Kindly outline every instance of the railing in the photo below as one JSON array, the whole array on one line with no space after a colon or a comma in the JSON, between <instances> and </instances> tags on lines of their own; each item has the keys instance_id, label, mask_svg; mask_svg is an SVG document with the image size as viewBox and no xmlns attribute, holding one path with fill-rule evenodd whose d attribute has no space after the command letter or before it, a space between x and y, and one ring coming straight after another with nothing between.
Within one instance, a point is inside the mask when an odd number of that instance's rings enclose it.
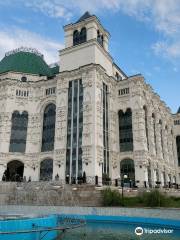
<instances>
[{"instance_id":1,"label":"railing","mask_svg":"<svg viewBox=\"0 0 180 240\"><path fill-rule=\"evenodd\" d=\"M59 178L54 180L50 180L42 181L44 180L38 181L32 181L28 182L24 181L17 181L13 183L16 183L18 187L22 186L26 186L29 187L32 185L37 184L37 186L42 187L47 186L45 187L52 186L63 186L67 184L76 185L86 185L103 186L101 185L107 186L111 186L122 187L122 185L126 187L133 188L137 188L140 182L138 181L131 181L127 184L123 181L119 179L115 178L117 179L104 178L96 176L87 176L83 177L73 178L66 177L66 179L61 179ZM148 188L171 188L180 189L180 185L179 185L175 183L167 182L162 184L162 183L158 181L154 182L154 184L151 182L145 181L141 183L141 187Z\"/></svg>"}]
</instances>

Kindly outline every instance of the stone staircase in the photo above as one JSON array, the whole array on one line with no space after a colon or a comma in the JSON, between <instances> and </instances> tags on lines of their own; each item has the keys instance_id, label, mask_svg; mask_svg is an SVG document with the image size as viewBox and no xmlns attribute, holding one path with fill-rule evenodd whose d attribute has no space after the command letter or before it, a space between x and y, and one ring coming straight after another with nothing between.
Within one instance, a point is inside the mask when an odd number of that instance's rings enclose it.
<instances>
[{"instance_id":1,"label":"stone staircase","mask_svg":"<svg viewBox=\"0 0 180 240\"><path fill-rule=\"evenodd\" d=\"M88 185L74 185L58 184L58 182L41 182L19 183L6 183L2 182L4 183L0 183L0 204L3 205L7 204L10 205L37 205L41 206L45 205L54 206L101 206L102 199L101 192L94 187L96 186Z\"/></svg>"}]
</instances>

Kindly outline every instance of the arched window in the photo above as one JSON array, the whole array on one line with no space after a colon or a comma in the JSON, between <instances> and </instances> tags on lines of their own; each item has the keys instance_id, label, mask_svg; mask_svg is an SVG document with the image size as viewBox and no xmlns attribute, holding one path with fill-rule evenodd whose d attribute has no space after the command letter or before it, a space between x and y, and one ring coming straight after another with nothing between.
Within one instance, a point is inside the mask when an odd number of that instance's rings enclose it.
<instances>
[{"instance_id":1,"label":"arched window","mask_svg":"<svg viewBox=\"0 0 180 240\"><path fill-rule=\"evenodd\" d=\"M97 40L99 44L103 47L103 44L104 38L102 34L101 35L99 30L97 30Z\"/></svg>"},{"instance_id":2,"label":"arched window","mask_svg":"<svg viewBox=\"0 0 180 240\"><path fill-rule=\"evenodd\" d=\"M28 114L25 110L21 115L18 111L14 111L16 112L13 112L11 121L12 123L11 130L11 134L9 151L12 152L25 152L26 146L27 131L28 119Z\"/></svg>"},{"instance_id":3,"label":"arched window","mask_svg":"<svg viewBox=\"0 0 180 240\"><path fill-rule=\"evenodd\" d=\"M159 120L160 130L161 146L161 148L163 157L164 159L164 151L163 138L163 133L162 124L162 120Z\"/></svg>"},{"instance_id":4,"label":"arched window","mask_svg":"<svg viewBox=\"0 0 180 240\"><path fill-rule=\"evenodd\" d=\"M129 151L133 151L133 140L132 123L132 113L131 109L127 109L127 110L124 114L122 110L119 111L119 133L120 151L122 152Z\"/></svg>"},{"instance_id":5,"label":"arched window","mask_svg":"<svg viewBox=\"0 0 180 240\"><path fill-rule=\"evenodd\" d=\"M5 172L6 181L14 181L19 182L17 181L22 181L23 177L24 169L24 164L21 162L17 160L13 160L9 162L8 162L7 166L7 170Z\"/></svg>"},{"instance_id":6,"label":"arched window","mask_svg":"<svg viewBox=\"0 0 180 240\"><path fill-rule=\"evenodd\" d=\"M145 130L147 142L147 148L149 151L149 142L148 129L148 120L147 111L147 107L145 106L143 107L144 111L145 125Z\"/></svg>"},{"instance_id":7,"label":"arched window","mask_svg":"<svg viewBox=\"0 0 180 240\"><path fill-rule=\"evenodd\" d=\"M81 43L83 43L87 41L87 32L85 27L84 27L81 29L79 41Z\"/></svg>"},{"instance_id":8,"label":"arched window","mask_svg":"<svg viewBox=\"0 0 180 240\"><path fill-rule=\"evenodd\" d=\"M48 181L52 180L53 172L53 160L51 159L47 159L43 160L40 164L40 180L47 181Z\"/></svg>"},{"instance_id":9,"label":"arched window","mask_svg":"<svg viewBox=\"0 0 180 240\"><path fill-rule=\"evenodd\" d=\"M52 151L54 149L54 145L55 127L56 109L56 108L55 104L49 104L45 109L44 113L43 122L43 127L42 142L42 146L41 151L43 152L48 151Z\"/></svg>"},{"instance_id":10,"label":"arched window","mask_svg":"<svg viewBox=\"0 0 180 240\"><path fill-rule=\"evenodd\" d=\"M135 172L134 161L131 159L125 159L121 161L120 164L120 170L121 180L125 181L123 182L126 183L128 184L129 183L132 187L135 183ZM124 177L126 174L127 178Z\"/></svg>"},{"instance_id":11,"label":"arched window","mask_svg":"<svg viewBox=\"0 0 180 240\"><path fill-rule=\"evenodd\" d=\"M79 34L78 30L75 30L73 33L73 43L74 47L75 45L79 44Z\"/></svg>"},{"instance_id":12,"label":"arched window","mask_svg":"<svg viewBox=\"0 0 180 240\"><path fill-rule=\"evenodd\" d=\"M154 135L153 133L154 137L154 142L155 152L157 155L157 151L156 138L156 122L154 113L152 113L152 121L153 127L153 131Z\"/></svg>"},{"instance_id":13,"label":"arched window","mask_svg":"<svg viewBox=\"0 0 180 240\"><path fill-rule=\"evenodd\" d=\"M178 159L178 166L180 166L180 136L178 136L177 135L176 140L177 153Z\"/></svg>"}]
</instances>

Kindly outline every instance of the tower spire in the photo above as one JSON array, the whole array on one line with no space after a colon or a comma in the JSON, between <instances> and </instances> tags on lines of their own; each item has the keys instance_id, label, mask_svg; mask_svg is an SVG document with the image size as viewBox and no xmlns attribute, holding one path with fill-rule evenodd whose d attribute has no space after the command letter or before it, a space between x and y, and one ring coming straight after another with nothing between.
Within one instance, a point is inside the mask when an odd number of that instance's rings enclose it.
<instances>
[{"instance_id":1,"label":"tower spire","mask_svg":"<svg viewBox=\"0 0 180 240\"><path fill-rule=\"evenodd\" d=\"M78 20L76 23L83 21L88 18L92 17L92 16L87 10Z\"/></svg>"}]
</instances>

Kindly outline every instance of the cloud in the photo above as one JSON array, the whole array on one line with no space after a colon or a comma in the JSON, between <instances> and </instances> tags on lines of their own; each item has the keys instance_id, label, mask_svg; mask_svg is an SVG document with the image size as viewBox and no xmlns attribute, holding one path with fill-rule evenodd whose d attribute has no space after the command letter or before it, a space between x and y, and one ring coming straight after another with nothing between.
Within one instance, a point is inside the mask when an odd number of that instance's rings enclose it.
<instances>
[{"instance_id":1,"label":"cloud","mask_svg":"<svg viewBox=\"0 0 180 240\"><path fill-rule=\"evenodd\" d=\"M180 57L180 41L176 41L172 43L168 43L164 41L158 41L160 42L156 42L152 47L152 48L154 51L156 55L161 55L161 53L164 57L173 59L175 60Z\"/></svg>"},{"instance_id":2,"label":"cloud","mask_svg":"<svg viewBox=\"0 0 180 240\"><path fill-rule=\"evenodd\" d=\"M44 0L33 0L29 1L24 1L21 3L25 5L25 7L31 8L35 11L39 11L46 15L51 16L49 17L60 18L66 18L64 19L69 20L72 16L71 12L67 10L65 6L58 1L52 0L53 1L48 0L42 1Z\"/></svg>"},{"instance_id":3,"label":"cloud","mask_svg":"<svg viewBox=\"0 0 180 240\"><path fill-rule=\"evenodd\" d=\"M19 5L25 7L32 9L33 11L40 12L52 18L62 18L69 21L72 16L81 14L87 10L94 14L107 14L108 11L115 12L121 12L134 18L139 21L143 21L155 29L153 30L160 32L165 41L159 42L155 42L152 48L156 54L162 55L171 58L169 59L180 57L179 45L180 43L180 0L25 0L13 0L13 6ZM12 0L0 1L0 4L8 4L12 6ZM165 51L165 54L162 52Z\"/></svg>"},{"instance_id":4,"label":"cloud","mask_svg":"<svg viewBox=\"0 0 180 240\"><path fill-rule=\"evenodd\" d=\"M10 29L6 30L1 28L0 33L0 58L4 57L4 53L6 52L22 46L27 47L35 48L43 54L46 61L49 63L55 62L59 60L58 55L58 50L64 47L61 43L60 43L48 38L40 36L39 34L22 29L14 27Z\"/></svg>"}]
</instances>

